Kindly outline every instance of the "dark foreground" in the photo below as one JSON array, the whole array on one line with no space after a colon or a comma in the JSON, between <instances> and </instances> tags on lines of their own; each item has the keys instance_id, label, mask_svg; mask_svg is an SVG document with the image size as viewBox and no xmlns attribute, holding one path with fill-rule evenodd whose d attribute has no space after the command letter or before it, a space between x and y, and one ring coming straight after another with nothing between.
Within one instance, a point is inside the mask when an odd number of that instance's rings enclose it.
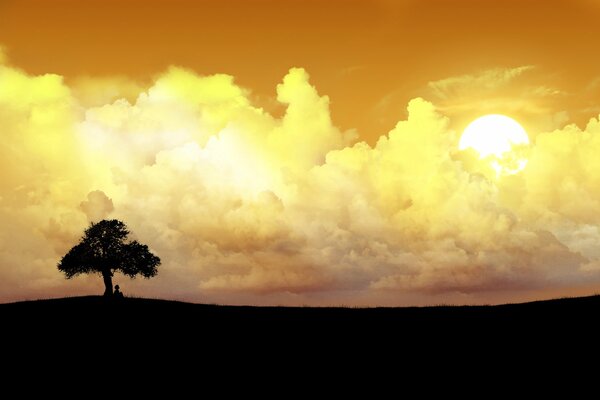
<instances>
[{"instance_id":1,"label":"dark foreground","mask_svg":"<svg viewBox=\"0 0 600 400\"><path fill-rule=\"evenodd\" d=\"M55 360L68 360L74 367L115 363L123 368L157 368L195 374L189 365L221 374L236 370L260 374L265 365L273 373L285 373L283 366L310 364L312 369L328 374L334 365L339 369L368 371L377 365L391 365L391 372L409 367L415 371L461 372L465 365L472 371L486 372L482 365L509 363L514 368L529 369L531 363L554 365L558 360L579 360L589 358L600 340L600 296L562 299L510 305L484 306L403 308L375 308L243 307L204 305L160 300L127 298L122 301L109 301L97 296L0 304L1 337L5 354L19 355L16 362L32 365L42 361L50 371Z\"/></svg>"},{"instance_id":2,"label":"dark foreground","mask_svg":"<svg viewBox=\"0 0 600 400\"><path fill-rule=\"evenodd\" d=\"M580 329L596 327L600 319L600 295L585 297L559 299L527 303L492 306L447 306L392 308L344 308L220 306L151 299L127 298L117 301L94 296L28 301L0 305L0 317L7 327L37 327L49 333L76 328L91 328L93 332L105 330L166 330L165 334L187 335L196 333L201 334L261 333L265 332L294 333L302 332L308 335L325 335L329 332L341 331L350 334L379 332L384 335L418 335L443 332L447 335L480 332L494 333L500 331L515 335L525 335L529 332L542 329L551 331Z\"/></svg>"}]
</instances>

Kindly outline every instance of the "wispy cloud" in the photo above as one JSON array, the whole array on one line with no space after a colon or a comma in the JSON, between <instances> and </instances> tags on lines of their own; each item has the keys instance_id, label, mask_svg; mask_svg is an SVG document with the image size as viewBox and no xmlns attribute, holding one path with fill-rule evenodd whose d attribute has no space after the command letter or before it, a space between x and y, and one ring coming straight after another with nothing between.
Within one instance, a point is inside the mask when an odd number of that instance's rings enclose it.
<instances>
[{"instance_id":1,"label":"wispy cloud","mask_svg":"<svg viewBox=\"0 0 600 400\"><path fill-rule=\"evenodd\" d=\"M477 74L468 74L452 77L430 82L427 85L435 97L445 100L459 98L476 92L485 91L487 92L496 90L510 83L525 73L536 69L531 65L512 68L496 68L483 71Z\"/></svg>"}]
</instances>

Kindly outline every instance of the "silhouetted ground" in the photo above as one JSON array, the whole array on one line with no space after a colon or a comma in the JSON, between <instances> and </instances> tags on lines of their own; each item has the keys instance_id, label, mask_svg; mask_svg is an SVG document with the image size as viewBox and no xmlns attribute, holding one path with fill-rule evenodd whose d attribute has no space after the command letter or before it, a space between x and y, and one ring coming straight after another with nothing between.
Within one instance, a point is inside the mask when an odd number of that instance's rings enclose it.
<instances>
[{"instance_id":1,"label":"silhouetted ground","mask_svg":"<svg viewBox=\"0 0 600 400\"><path fill-rule=\"evenodd\" d=\"M107 300L99 296L78 297L20 302L0 305L0 318L17 328L22 323L54 327L56 331L81 326L110 330L114 328L132 330L161 326L183 334L191 332L218 333L241 329L247 333L256 333L274 331L304 332L308 334L325 334L330 331L356 332L377 330L387 335L392 334L405 335L429 333L433 330L444 330L446 334L498 330L521 335L526 334L527 330L577 328L596 326L600 308L600 295L587 297L571 298L493 306L446 306L391 308L297 307L264 307L207 305L163 300L136 298L126 298L121 301Z\"/></svg>"},{"instance_id":2,"label":"silhouetted ground","mask_svg":"<svg viewBox=\"0 0 600 400\"><path fill-rule=\"evenodd\" d=\"M123 302L109 301L96 296L0 304L1 340L4 356L9 355L12 363L26 369L34 365L43 365L47 373L66 361L70 367L69 373L86 374L87 368L103 370L109 364L108 377L116 370L144 375L146 370L158 369L179 379L194 382L202 375L198 371L210 370L213 376L259 376L265 386L275 377L288 375L287 368L302 372L302 380L290 384L303 385L319 377L331 385L335 382L330 376L343 372L342 377L371 371L378 376L385 373L390 384L400 378L400 371L410 370L411 375L440 376L448 375L471 379L489 374L488 365L501 370L505 364L513 376L527 376L533 365L554 368L558 359L563 367L589 356L589 351L597 347L600 296L562 299L501 306L451 306L412 308L366 308L248 307L206 305L160 300L125 298ZM340 385L351 392L353 379L344 378ZM159 381L146 383L147 390L160 381Z\"/></svg>"}]
</instances>

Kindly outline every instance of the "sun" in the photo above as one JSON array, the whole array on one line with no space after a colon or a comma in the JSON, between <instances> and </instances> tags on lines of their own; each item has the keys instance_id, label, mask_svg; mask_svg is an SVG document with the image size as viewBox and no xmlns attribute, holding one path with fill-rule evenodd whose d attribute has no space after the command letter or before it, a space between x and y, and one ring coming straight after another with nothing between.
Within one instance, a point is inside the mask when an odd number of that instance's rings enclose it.
<instances>
[{"instance_id":1,"label":"sun","mask_svg":"<svg viewBox=\"0 0 600 400\"><path fill-rule=\"evenodd\" d=\"M497 114L491 114L479 117L470 123L465 129L461 137L459 144L459 150L474 149L478 154L480 159L485 159L489 161L498 174L503 173L515 174L525 168L527 161L522 150L529 145L529 138L524 128L516 121L508 116Z\"/></svg>"}]
</instances>

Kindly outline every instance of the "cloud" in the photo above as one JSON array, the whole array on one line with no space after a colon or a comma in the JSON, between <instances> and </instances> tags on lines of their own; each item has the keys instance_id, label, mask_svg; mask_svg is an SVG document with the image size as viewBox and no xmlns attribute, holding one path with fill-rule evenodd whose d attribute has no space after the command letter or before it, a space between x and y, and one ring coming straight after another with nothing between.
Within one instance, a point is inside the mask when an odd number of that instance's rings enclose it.
<instances>
[{"instance_id":1,"label":"cloud","mask_svg":"<svg viewBox=\"0 0 600 400\"><path fill-rule=\"evenodd\" d=\"M443 100L454 99L458 97L462 97L474 91L493 91L508 84L525 73L535 68L531 65L512 68L496 68L483 71L478 74L467 74L443 79L436 81L429 82L428 86L431 90L433 95Z\"/></svg>"},{"instance_id":2,"label":"cloud","mask_svg":"<svg viewBox=\"0 0 600 400\"><path fill-rule=\"evenodd\" d=\"M429 98L435 101L438 110L451 118L456 128L463 129L470 122L479 116L492 113L507 114L523 123L533 137L539 132L550 131L561 128L567 123L572 121L571 117L578 117L579 113L573 114L574 107L573 96L553 85L558 78L535 66L527 65L511 68L493 68L476 73L460 75L429 82L423 90ZM564 109L569 109L572 113L567 113Z\"/></svg>"},{"instance_id":3,"label":"cloud","mask_svg":"<svg viewBox=\"0 0 600 400\"><path fill-rule=\"evenodd\" d=\"M465 302L487 302L491 298L509 300L550 290L571 290L598 280L600 193L600 170L596 155L600 150L600 122L593 118L584 130L571 126L538 135L531 148L527 168L519 174L490 180L470 170L457 154L458 137L449 118L433 104L419 97L409 102L406 117L372 146L358 140L354 131L342 131L332 122L328 97L318 93L305 69L292 68L277 87L277 100L286 110L277 118L251 102L252 94L227 75L202 76L183 68L171 67L145 88L119 79L109 82L110 96L95 92L107 81L89 78L87 93L79 84L68 85L58 75L31 76L9 65L0 67L0 113L3 123L0 163L3 173L0 187L0 281L0 300L100 292L102 284L95 276L66 282L56 269L56 262L77 240L89 222L109 216L125 220L138 240L148 244L164 261L156 279L122 283L128 293L200 301L305 304L377 304L400 304L437 303L458 297ZM484 87L511 81L532 67L437 82L434 89L449 94L468 79ZM115 100L113 94L130 94ZM140 87L136 96L130 88Z\"/></svg>"},{"instance_id":4,"label":"cloud","mask_svg":"<svg viewBox=\"0 0 600 400\"><path fill-rule=\"evenodd\" d=\"M142 83L134 81L124 76L96 77L86 76L79 76L68 83L74 95L82 106L87 108L111 103L120 99L126 99L129 101L135 101L140 92L144 91L146 88Z\"/></svg>"},{"instance_id":5,"label":"cloud","mask_svg":"<svg viewBox=\"0 0 600 400\"><path fill-rule=\"evenodd\" d=\"M80 207L87 217L90 222L97 222L108 217L109 213L114 210L113 202L105 193L99 190L90 192L87 196L87 200L80 203Z\"/></svg>"}]
</instances>

